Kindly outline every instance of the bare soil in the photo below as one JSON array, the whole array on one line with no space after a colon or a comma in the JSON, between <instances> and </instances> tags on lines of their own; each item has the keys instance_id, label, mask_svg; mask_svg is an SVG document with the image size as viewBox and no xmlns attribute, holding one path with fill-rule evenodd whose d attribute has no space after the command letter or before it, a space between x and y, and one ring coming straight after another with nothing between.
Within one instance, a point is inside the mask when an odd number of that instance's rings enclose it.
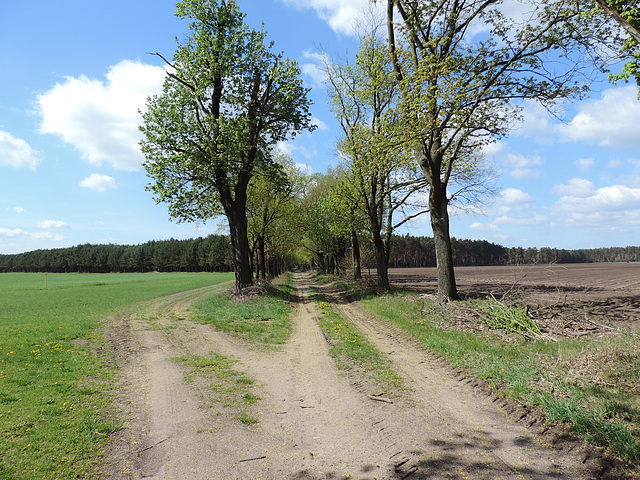
<instances>
[{"instance_id":1,"label":"bare soil","mask_svg":"<svg viewBox=\"0 0 640 480\"><path fill-rule=\"evenodd\" d=\"M309 298L312 277L296 273L297 293L293 314L294 332L286 345L277 350L249 344L189 320L188 305L219 287L200 289L147 302L135 312L107 320L104 333L123 372L116 397L124 427L115 435L111 450L105 453L101 478L132 479L222 479L482 479L584 479L607 478L600 455L560 432L541 437L539 419L530 412L505 404L479 384L454 371L443 361L421 348L397 328L366 313L329 287L320 287L340 313L354 322L387 357L409 387L406 393L387 402L375 400L381 393L374 384L337 370L328 353L328 343L318 326L318 313ZM238 368L257 381L256 392L262 399L249 409L259 423L247 426L233 418L232 409L211 403L210 387L205 378L187 383L183 366L171 360L178 355L211 355L211 351L238 360ZM406 285L425 284L404 272L394 272L392 278Z\"/></svg>"},{"instance_id":2,"label":"bare soil","mask_svg":"<svg viewBox=\"0 0 640 480\"><path fill-rule=\"evenodd\" d=\"M635 331L640 330L640 263L594 263L590 264L564 264L517 266L457 267L455 271L459 292L463 297L476 298L493 295L499 299L503 297L510 301L529 305L533 314L542 321L562 320L555 327L568 333L572 329L577 332L592 333L603 330L603 325L618 328L628 328ZM414 289L433 296L437 291L437 272L435 268L417 268L413 269L390 269L390 280L394 287Z\"/></svg>"}]
</instances>

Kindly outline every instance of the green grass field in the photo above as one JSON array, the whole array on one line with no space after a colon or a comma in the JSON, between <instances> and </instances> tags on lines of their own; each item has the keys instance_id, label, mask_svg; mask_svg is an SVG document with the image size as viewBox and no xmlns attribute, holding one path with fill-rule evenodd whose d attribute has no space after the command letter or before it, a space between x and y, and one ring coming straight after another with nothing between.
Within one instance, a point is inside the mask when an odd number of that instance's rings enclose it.
<instances>
[{"instance_id":1,"label":"green grass field","mask_svg":"<svg viewBox=\"0 0 640 480\"><path fill-rule=\"evenodd\" d=\"M0 480L35 479L91 478L97 456L108 435L119 427L109 409L107 390L112 372L105 367L108 358L99 358L91 353L91 347L101 342L99 327L101 320L132 304L169 294L232 280L234 274L48 274L0 274Z\"/></svg>"}]
</instances>

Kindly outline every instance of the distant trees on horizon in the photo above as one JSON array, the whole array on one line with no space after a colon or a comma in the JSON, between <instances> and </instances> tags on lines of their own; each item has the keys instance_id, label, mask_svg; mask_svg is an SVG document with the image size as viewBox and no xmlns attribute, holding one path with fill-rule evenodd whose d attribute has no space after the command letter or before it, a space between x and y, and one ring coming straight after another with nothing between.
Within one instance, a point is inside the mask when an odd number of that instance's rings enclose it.
<instances>
[{"instance_id":1,"label":"distant trees on horizon","mask_svg":"<svg viewBox=\"0 0 640 480\"><path fill-rule=\"evenodd\" d=\"M229 236L211 235L206 237L183 240L156 240L137 245L85 244L61 249L41 250L9 255L0 255L0 272L100 273L119 272L208 272L233 271L233 257ZM504 247L484 240L468 240L452 238L454 266L481 266L527 264L613 262L640 262L640 246L635 246L572 250L551 248ZM394 236L389 262L389 268L436 267L434 240L430 236ZM273 276L289 268L314 265L299 265L300 260L267 253L268 273ZM364 242L361 246L363 268L375 267L375 256L373 247ZM343 271L349 268L350 256L345 254L340 261Z\"/></svg>"}]
</instances>

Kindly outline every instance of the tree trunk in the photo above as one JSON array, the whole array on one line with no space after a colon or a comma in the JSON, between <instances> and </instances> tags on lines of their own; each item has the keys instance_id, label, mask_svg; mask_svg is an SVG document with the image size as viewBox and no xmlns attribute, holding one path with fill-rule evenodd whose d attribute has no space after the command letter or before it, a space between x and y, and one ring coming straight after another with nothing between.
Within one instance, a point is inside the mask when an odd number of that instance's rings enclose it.
<instances>
[{"instance_id":1,"label":"tree trunk","mask_svg":"<svg viewBox=\"0 0 640 480\"><path fill-rule=\"evenodd\" d=\"M238 208L235 204L232 215L227 212L234 262L235 284L236 293L243 289L252 285L252 271L250 261L250 250L247 233L247 220L243 209Z\"/></svg>"},{"instance_id":2,"label":"tree trunk","mask_svg":"<svg viewBox=\"0 0 640 480\"><path fill-rule=\"evenodd\" d=\"M265 243L263 235L259 235L257 239L257 253L258 257L257 260L258 264L258 268L260 272L261 278L264 280L266 277L266 273L265 250ZM258 275L255 276L258 277Z\"/></svg>"},{"instance_id":3,"label":"tree trunk","mask_svg":"<svg viewBox=\"0 0 640 480\"><path fill-rule=\"evenodd\" d=\"M357 234L354 229L351 232L352 254L352 258L354 278L357 280L362 278L361 267L360 248L358 239Z\"/></svg>"},{"instance_id":4,"label":"tree trunk","mask_svg":"<svg viewBox=\"0 0 640 480\"><path fill-rule=\"evenodd\" d=\"M390 289L388 273L388 266L389 260L386 246L379 232L374 230L372 233L372 237L376 256L376 263L378 287L386 290Z\"/></svg>"},{"instance_id":5,"label":"tree trunk","mask_svg":"<svg viewBox=\"0 0 640 480\"><path fill-rule=\"evenodd\" d=\"M451 300L459 300L454 274L452 249L449 226L448 204L448 200L446 196L446 189L438 182L433 182L430 186L429 198L430 216L434 239L436 258L436 264L438 272L438 303L444 303Z\"/></svg>"}]
</instances>

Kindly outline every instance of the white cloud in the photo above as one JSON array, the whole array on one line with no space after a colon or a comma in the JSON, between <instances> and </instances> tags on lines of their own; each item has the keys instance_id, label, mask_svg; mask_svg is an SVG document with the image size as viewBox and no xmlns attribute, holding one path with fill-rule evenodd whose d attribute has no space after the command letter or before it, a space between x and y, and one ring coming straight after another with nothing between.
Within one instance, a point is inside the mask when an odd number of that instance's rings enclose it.
<instances>
[{"instance_id":1,"label":"white cloud","mask_svg":"<svg viewBox=\"0 0 640 480\"><path fill-rule=\"evenodd\" d=\"M633 188L622 185L613 185L615 186L605 187L599 189L589 196L582 196L570 195L562 197L556 204L563 212L598 212L628 210L640 210L640 188Z\"/></svg>"},{"instance_id":2,"label":"white cloud","mask_svg":"<svg viewBox=\"0 0 640 480\"><path fill-rule=\"evenodd\" d=\"M497 225L493 223L489 223L487 224L479 222L473 222L469 227L469 229L477 231L498 231L499 229L498 225Z\"/></svg>"},{"instance_id":3,"label":"white cloud","mask_svg":"<svg viewBox=\"0 0 640 480\"><path fill-rule=\"evenodd\" d=\"M528 226L537 225L543 223L547 221L547 217L545 215L535 214L536 215L518 216L507 216L507 215L499 217L494 220L495 224L502 225Z\"/></svg>"},{"instance_id":4,"label":"white cloud","mask_svg":"<svg viewBox=\"0 0 640 480\"><path fill-rule=\"evenodd\" d=\"M21 236L27 235L28 233L20 229L9 229L0 227L0 237L7 237L11 238Z\"/></svg>"},{"instance_id":5,"label":"white cloud","mask_svg":"<svg viewBox=\"0 0 640 480\"><path fill-rule=\"evenodd\" d=\"M619 168L623 166L624 164L625 163L621 160L619 159L613 159L609 161L608 166L610 168Z\"/></svg>"},{"instance_id":6,"label":"white cloud","mask_svg":"<svg viewBox=\"0 0 640 480\"><path fill-rule=\"evenodd\" d=\"M314 171L312 167L306 164L302 163L296 162L295 167L300 171L307 175L310 175L314 173Z\"/></svg>"},{"instance_id":7,"label":"white cloud","mask_svg":"<svg viewBox=\"0 0 640 480\"><path fill-rule=\"evenodd\" d=\"M534 199L532 196L526 193L521 190L513 188L509 188L500 192L500 196L505 204L513 205L516 204L525 204L530 202Z\"/></svg>"},{"instance_id":8,"label":"white cloud","mask_svg":"<svg viewBox=\"0 0 640 480\"><path fill-rule=\"evenodd\" d=\"M543 163L541 158L537 156L528 157L520 154L516 154L510 153L507 158L504 166L510 169L509 175L514 178L518 179L527 178L535 178L539 176L540 172L532 167L540 165Z\"/></svg>"},{"instance_id":9,"label":"white cloud","mask_svg":"<svg viewBox=\"0 0 640 480\"><path fill-rule=\"evenodd\" d=\"M34 171L39 161L38 152L31 148L24 140L14 137L10 133L0 130L0 166L10 166L16 168L28 168Z\"/></svg>"},{"instance_id":10,"label":"white cloud","mask_svg":"<svg viewBox=\"0 0 640 480\"><path fill-rule=\"evenodd\" d=\"M548 110L539 103L533 100L527 100L523 102L522 111L522 122L513 132L513 136L519 136L532 139L541 144L548 144L552 143L554 138L551 117Z\"/></svg>"},{"instance_id":11,"label":"white cloud","mask_svg":"<svg viewBox=\"0 0 640 480\"><path fill-rule=\"evenodd\" d=\"M26 237L30 238L34 240L46 240L61 241L66 239L67 237L63 235L58 234L54 235L49 232L35 232L31 233L20 229L16 229L0 228L0 238L5 237L5 238Z\"/></svg>"},{"instance_id":12,"label":"white cloud","mask_svg":"<svg viewBox=\"0 0 640 480\"><path fill-rule=\"evenodd\" d=\"M596 189L593 183L585 179L575 178L570 180L568 184L564 185L556 185L553 189L553 191L559 194L574 197L582 197L580 198L588 197L596 193Z\"/></svg>"},{"instance_id":13,"label":"white cloud","mask_svg":"<svg viewBox=\"0 0 640 480\"><path fill-rule=\"evenodd\" d=\"M129 60L124 60L110 68L105 81L85 77L66 77L64 82L56 84L52 89L38 97L39 111L41 118L40 133L57 135L65 142L73 145L83 158L93 164L100 165L105 162L118 169L127 170L135 170L139 168L143 158L138 145L141 135L137 128L141 121L138 110L144 108L148 95L160 93L166 72L163 68Z\"/></svg>"},{"instance_id":14,"label":"white cloud","mask_svg":"<svg viewBox=\"0 0 640 480\"><path fill-rule=\"evenodd\" d=\"M46 221L38 222L37 224L39 228L47 229L54 228L68 228L69 226L70 225L65 222L61 221L49 220L44 220Z\"/></svg>"},{"instance_id":15,"label":"white cloud","mask_svg":"<svg viewBox=\"0 0 640 480\"><path fill-rule=\"evenodd\" d=\"M594 165L595 163L595 159L593 158L582 158L584 159L579 159L573 162L574 166L575 165L579 167L581 171L586 172L590 170Z\"/></svg>"},{"instance_id":16,"label":"white cloud","mask_svg":"<svg viewBox=\"0 0 640 480\"><path fill-rule=\"evenodd\" d=\"M294 159L300 155L308 160L314 157L314 154L305 147L297 146L290 142L277 142L276 149L283 154L288 156Z\"/></svg>"},{"instance_id":17,"label":"white cloud","mask_svg":"<svg viewBox=\"0 0 640 480\"><path fill-rule=\"evenodd\" d=\"M18 206L14 206L16 207L13 207L13 211L19 214L26 214L27 212L27 210L22 207Z\"/></svg>"},{"instance_id":18,"label":"white cloud","mask_svg":"<svg viewBox=\"0 0 640 480\"><path fill-rule=\"evenodd\" d=\"M553 208L554 215L559 218L563 225L586 227L591 227L598 230L605 230L619 233L623 233L640 228L640 188L633 188L621 184L595 190L591 195L584 197L573 195L567 195L560 198Z\"/></svg>"},{"instance_id":19,"label":"white cloud","mask_svg":"<svg viewBox=\"0 0 640 480\"><path fill-rule=\"evenodd\" d=\"M301 63L300 67L303 74L308 76L311 80L312 86L316 88L324 88L324 84L327 79L327 75L325 69L325 65L328 60L324 53L315 52L308 50L303 53L303 58L308 61Z\"/></svg>"},{"instance_id":20,"label":"white cloud","mask_svg":"<svg viewBox=\"0 0 640 480\"><path fill-rule=\"evenodd\" d=\"M59 234L55 234L55 235L49 232L35 232L28 235L33 239L36 240L52 240L57 242L65 240L67 237L64 235Z\"/></svg>"},{"instance_id":21,"label":"white cloud","mask_svg":"<svg viewBox=\"0 0 640 480\"><path fill-rule=\"evenodd\" d=\"M336 33L348 35L354 35L356 28L356 23L361 17L363 12L368 10L369 6L369 0L280 0L286 5L295 7L299 9L305 9L312 8L316 13L319 18L326 22ZM382 12L386 4L385 2L378 2L377 9Z\"/></svg>"},{"instance_id":22,"label":"white cloud","mask_svg":"<svg viewBox=\"0 0 640 480\"><path fill-rule=\"evenodd\" d=\"M563 141L585 142L594 145L627 149L637 149L640 145L640 135L638 135L638 125L640 125L640 103L637 99L637 86L630 85L622 87L608 89L602 92L601 98L587 102L581 104L577 113L569 124L556 125L556 130Z\"/></svg>"},{"instance_id":23,"label":"white cloud","mask_svg":"<svg viewBox=\"0 0 640 480\"><path fill-rule=\"evenodd\" d=\"M503 142L496 142L484 146L481 154L491 160L496 170L505 173L512 177L517 179L528 178L536 178L540 175L540 171L537 167L544 163L542 158L538 155L527 156L516 152L507 144Z\"/></svg>"},{"instance_id":24,"label":"white cloud","mask_svg":"<svg viewBox=\"0 0 640 480\"><path fill-rule=\"evenodd\" d=\"M117 188L117 186L114 178L107 175L100 174L94 173L79 182L80 186L91 189L98 192L103 192L108 189L112 189Z\"/></svg>"},{"instance_id":25,"label":"white cloud","mask_svg":"<svg viewBox=\"0 0 640 480\"><path fill-rule=\"evenodd\" d=\"M330 129L329 128L327 124L323 121L316 117L313 117L311 121L312 121L312 124L316 125L318 129L322 131L326 131Z\"/></svg>"}]
</instances>

